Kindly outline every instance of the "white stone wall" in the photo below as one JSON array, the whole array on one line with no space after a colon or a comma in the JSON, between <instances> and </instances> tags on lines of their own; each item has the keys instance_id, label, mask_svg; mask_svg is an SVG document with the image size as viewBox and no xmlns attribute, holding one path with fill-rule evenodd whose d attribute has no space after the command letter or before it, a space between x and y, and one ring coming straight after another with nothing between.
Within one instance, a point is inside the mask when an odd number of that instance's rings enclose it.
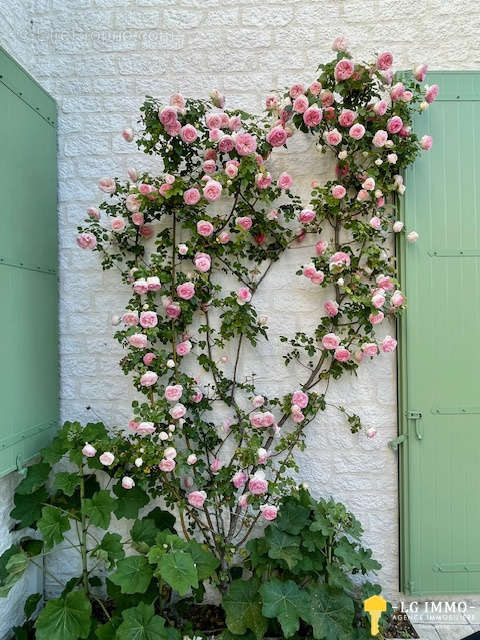
<instances>
[{"instance_id":1,"label":"white stone wall","mask_svg":"<svg viewBox=\"0 0 480 640\"><path fill-rule=\"evenodd\" d=\"M125 424L129 416L129 383L116 366L121 351L111 337L110 314L122 311L123 293L114 272L101 274L96 256L75 249L75 227L83 218L86 207L99 201L96 180L103 175L124 175L128 166L142 167L153 164L134 153L118 134L125 125L135 126L138 109L146 93L165 99L174 91L201 98L214 86L227 95L227 105L259 110L269 89L314 78L317 64L329 58L331 42L336 35L346 35L356 56L365 60L373 50L392 49L397 68L409 68L416 62L428 62L433 69L478 69L480 20L476 0L309 0L74 0L32 0L31 11L18 0L3 0L0 37L59 102L59 199L61 286L62 417L88 420L94 413L110 424ZM331 495L349 505L366 527L366 540L384 566L379 577L388 596L396 597L398 580L397 461L386 445L396 432L396 398L394 358L386 356L362 367L360 377L343 380L332 392L334 397L360 414L366 424L378 427L378 437L369 442L363 434L351 436L336 414L321 417L311 428L308 448L301 458L302 475L318 495ZM294 270L306 255L303 250L291 251L272 272L257 300L258 308L271 317L272 331L292 332L313 322L320 301L312 302L310 283L295 277ZM289 168L302 188L313 178L321 179L327 169L313 151L277 156L276 168ZM294 383L275 355L277 344L274 340L261 347L266 392L288 391ZM245 369L251 371L252 358ZM33 37L25 38L30 29Z\"/></svg>"}]
</instances>

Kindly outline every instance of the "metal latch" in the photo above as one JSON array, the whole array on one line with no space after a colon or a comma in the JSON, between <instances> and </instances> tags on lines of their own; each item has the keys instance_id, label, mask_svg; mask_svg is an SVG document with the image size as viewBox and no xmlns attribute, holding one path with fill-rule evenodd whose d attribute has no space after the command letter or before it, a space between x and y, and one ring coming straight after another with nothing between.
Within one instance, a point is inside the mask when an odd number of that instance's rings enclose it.
<instances>
[{"instance_id":1,"label":"metal latch","mask_svg":"<svg viewBox=\"0 0 480 640\"><path fill-rule=\"evenodd\" d=\"M412 410L413 411L407 411L407 419L411 420L415 422L415 433L418 440L422 440L423 435L420 431L419 424L419 422L422 418L423 417L421 412Z\"/></svg>"},{"instance_id":2,"label":"metal latch","mask_svg":"<svg viewBox=\"0 0 480 640\"><path fill-rule=\"evenodd\" d=\"M388 442L388 446L395 452L398 450L398 446L404 442L408 438L407 434L401 434L396 438Z\"/></svg>"}]
</instances>

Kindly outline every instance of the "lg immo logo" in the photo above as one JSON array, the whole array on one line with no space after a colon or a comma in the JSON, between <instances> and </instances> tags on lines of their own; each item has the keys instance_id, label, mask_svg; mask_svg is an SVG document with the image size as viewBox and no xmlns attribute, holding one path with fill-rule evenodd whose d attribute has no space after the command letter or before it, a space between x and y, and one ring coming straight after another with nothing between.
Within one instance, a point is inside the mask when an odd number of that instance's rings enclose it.
<instances>
[{"instance_id":1,"label":"lg immo logo","mask_svg":"<svg viewBox=\"0 0 480 640\"><path fill-rule=\"evenodd\" d=\"M380 595L374 595L364 601L364 611L369 613L370 617L371 625L371 635L374 636L378 635L379 631L379 623L382 613L386 611L387 603L384 597Z\"/></svg>"}]
</instances>

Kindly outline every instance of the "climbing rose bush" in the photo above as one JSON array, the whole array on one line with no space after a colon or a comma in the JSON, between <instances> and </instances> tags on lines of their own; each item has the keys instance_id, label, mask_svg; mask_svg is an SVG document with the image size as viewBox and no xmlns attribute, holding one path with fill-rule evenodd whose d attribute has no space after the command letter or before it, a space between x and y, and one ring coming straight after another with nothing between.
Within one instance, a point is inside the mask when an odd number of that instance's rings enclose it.
<instances>
[{"instance_id":1,"label":"climbing rose bush","mask_svg":"<svg viewBox=\"0 0 480 640\"><path fill-rule=\"evenodd\" d=\"M95 451L85 444L84 456L95 455L119 477L125 490L139 484L177 510L185 539L196 537L208 544L220 561L226 582L235 549L246 543L257 522L276 520L281 499L293 490L296 450L303 449L308 425L326 408L328 388L343 375L352 375L366 360L392 357L398 342L390 335L380 340L374 335L377 324L393 323L406 304L396 274L391 235L407 233L397 215L399 198L406 192L401 172L433 144L429 135L418 138L411 128L414 114L429 107L439 91L437 86L422 86L427 68L423 64L402 81L393 81L392 55L387 51L368 64L355 61L342 38L334 40L335 59L319 67L319 76L308 85L301 82L267 97L262 116L225 108L225 98L216 90L205 100L187 99L175 93L166 105L149 96L143 105L139 130L124 129L123 137L159 160L159 175L128 169L128 180L102 177L98 186L109 197L98 207L89 207L86 225L79 227L78 246L99 252L104 270L116 267L131 296L114 336L126 350L120 365L138 392L127 434L112 452ZM257 313L254 300L266 277L285 251L307 241L314 248L309 262L298 265L297 277L310 280L310 296L326 297L323 314L314 330L280 338L285 345L284 364L300 363L305 374L286 395L269 397L254 376L239 376L246 343L255 347L269 336L269 319ZM287 147L291 136L312 135L322 152L335 161L335 178L321 185L313 181L309 199L301 200L289 172L273 175L270 161L278 148ZM362 428L360 417L339 406L352 432ZM413 230L407 230L409 242L419 237ZM372 438L376 431L370 426L366 434Z\"/></svg>"}]
</instances>

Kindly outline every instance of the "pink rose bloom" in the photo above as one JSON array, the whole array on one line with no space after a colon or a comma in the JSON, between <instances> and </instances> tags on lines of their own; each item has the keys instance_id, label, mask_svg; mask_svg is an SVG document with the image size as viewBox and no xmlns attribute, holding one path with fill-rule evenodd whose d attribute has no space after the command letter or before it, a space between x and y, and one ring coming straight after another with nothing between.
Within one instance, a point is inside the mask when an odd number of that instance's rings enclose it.
<instances>
[{"instance_id":1,"label":"pink rose bloom","mask_svg":"<svg viewBox=\"0 0 480 640\"><path fill-rule=\"evenodd\" d=\"M340 362L344 362L348 361L350 357L350 353L347 348L341 347L340 347L335 350L334 354L334 358L338 361Z\"/></svg>"},{"instance_id":2,"label":"pink rose bloom","mask_svg":"<svg viewBox=\"0 0 480 640\"><path fill-rule=\"evenodd\" d=\"M132 223L136 225L137 226L143 225L144 223L144 218L143 214L139 212L136 212L132 214Z\"/></svg>"},{"instance_id":3,"label":"pink rose bloom","mask_svg":"<svg viewBox=\"0 0 480 640\"><path fill-rule=\"evenodd\" d=\"M326 109L332 105L333 105L334 101L334 96L332 92L328 90L322 90L320 98L321 98L322 106Z\"/></svg>"},{"instance_id":4,"label":"pink rose bloom","mask_svg":"<svg viewBox=\"0 0 480 640\"><path fill-rule=\"evenodd\" d=\"M386 197L382 196L381 197L377 199L376 204L377 208L380 208L384 206L385 204L385 198Z\"/></svg>"},{"instance_id":5,"label":"pink rose bloom","mask_svg":"<svg viewBox=\"0 0 480 640\"><path fill-rule=\"evenodd\" d=\"M346 51L348 47L348 42L347 38L340 36L335 38L332 45L332 49L333 51L342 52Z\"/></svg>"},{"instance_id":6,"label":"pink rose bloom","mask_svg":"<svg viewBox=\"0 0 480 640\"><path fill-rule=\"evenodd\" d=\"M376 344L374 343L364 343L366 344L362 345L362 350L365 355L371 357L375 356L378 352L378 348Z\"/></svg>"},{"instance_id":7,"label":"pink rose bloom","mask_svg":"<svg viewBox=\"0 0 480 640\"><path fill-rule=\"evenodd\" d=\"M130 213L138 213L139 210L141 205L141 202L137 194L130 194L126 197L125 204L125 205L127 209Z\"/></svg>"},{"instance_id":8,"label":"pink rose bloom","mask_svg":"<svg viewBox=\"0 0 480 640\"><path fill-rule=\"evenodd\" d=\"M142 359L144 364L148 367L153 361L156 357L156 354L150 352L146 354L145 354Z\"/></svg>"},{"instance_id":9,"label":"pink rose bloom","mask_svg":"<svg viewBox=\"0 0 480 640\"><path fill-rule=\"evenodd\" d=\"M322 255L325 251L328 245L329 244L325 241L319 241L315 244L315 248L317 255Z\"/></svg>"},{"instance_id":10,"label":"pink rose bloom","mask_svg":"<svg viewBox=\"0 0 480 640\"><path fill-rule=\"evenodd\" d=\"M284 145L287 139L287 132L282 126L278 125L273 128L267 135L267 141L271 146L276 147L280 147Z\"/></svg>"},{"instance_id":11,"label":"pink rose bloom","mask_svg":"<svg viewBox=\"0 0 480 640\"><path fill-rule=\"evenodd\" d=\"M310 265L305 266L303 270L303 275L308 278L311 279L317 272L315 266L312 264L308 264Z\"/></svg>"},{"instance_id":12,"label":"pink rose bloom","mask_svg":"<svg viewBox=\"0 0 480 640\"><path fill-rule=\"evenodd\" d=\"M425 78L428 68L428 66L424 64L420 64L422 65L416 65L414 68L414 75L417 81L419 82L423 82Z\"/></svg>"},{"instance_id":13,"label":"pink rose bloom","mask_svg":"<svg viewBox=\"0 0 480 640\"><path fill-rule=\"evenodd\" d=\"M95 235L89 232L85 232L78 235L76 239L77 244L80 248L85 249L91 250L95 248L97 244L97 241Z\"/></svg>"},{"instance_id":14,"label":"pink rose bloom","mask_svg":"<svg viewBox=\"0 0 480 640\"><path fill-rule=\"evenodd\" d=\"M358 192L357 196L357 200L361 202L366 201L370 199L370 195L368 191L366 189L362 189Z\"/></svg>"},{"instance_id":15,"label":"pink rose bloom","mask_svg":"<svg viewBox=\"0 0 480 640\"><path fill-rule=\"evenodd\" d=\"M100 455L99 459L102 464L106 466L110 466L114 461L115 457L112 453L107 451Z\"/></svg>"},{"instance_id":16,"label":"pink rose bloom","mask_svg":"<svg viewBox=\"0 0 480 640\"><path fill-rule=\"evenodd\" d=\"M384 146L388 139L388 134L386 131L382 130L377 130L372 140L373 145L378 148L382 148Z\"/></svg>"},{"instance_id":17,"label":"pink rose bloom","mask_svg":"<svg viewBox=\"0 0 480 640\"><path fill-rule=\"evenodd\" d=\"M149 238L153 235L154 231L152 226L143 224L139 228L140 235L145 238Z\"/></svg>"},{"instance_id":18,"label":"pink rose bloom","mask_svg":"<svg viewBox=\"0 0 480 640\"><path fill-rule=\"evenodd\" d=\"M340 185L333 185L331 189L331 193L334 198L338 199L342 199L346 194L346 190L344 186Z\"/></svg>"},{"instance_id":19,"label":"pink rose bloom","mask_svg":"<svg viewBox=\"0 0 480 640\"><path fill-rule=\"evenodd\" d=\"M382 344L382 351L386 353L395 351L395 350L397 346L397 342L394 338L390 336L387 336L383 339Z\"/></svg>"},{"instance_id":20,"label":"pink rose bloom","mask_svg":"<svg viewBox=\"0 0 480 640\"><path fill-rule=\"evenodd\" d=\"M326 142L331 145L333 146L337 146L342 140L342 134L335 128L327 133L325 137Z\"/></svg>"},{"instance_id":21,"label":"pink rose bloom","mask_svg":"<svg viewBox=\"0 0 480 640\"><path fill-rule=\"evenodd\" d=\"M344 127L351 127L357 117L357 114L353 111L348 109L344 109L341 113L338 120L340 125Z\"/></svg>"},{"instance_id":22,"label":"pink rose bloom","mask_svg":"<svg viewBox=\"0 0 480 640\"><path fill-rule=\"evenodd\" d=\"M166 132L169 136L174 137L178 136L181 130L181 123L177 120L172 123L173 124L167 125L166 126Z\"/></svg>"},{"instance_id":23,"label":"pink rose bloom","mask_svg":"<svg viewBox=\"0 0 480 640\"><path fill-rule=\"evenodd\" d=\"M364 137L365 131L365 127L359 123L355 123L349 130L349 136L355 140L359 140Z\"/></svg>"},{"instance_id":24,"label":"pink rose bloom","mask_svg":"<svg viewBox=\"0 0 480 640\"><path fill-rule=\"evenodd\" d=\"M138 311L128 311L123 315L122 320L125 325L130 326L134 326L138 324L139 320Z\"/></svg>"},{"instance_id":25,"label":"pink rose bloom","mask_svg":"<svg viewBox=\"0 0 480 640\"><path fill-rule=\"evenodd\" d=\"M397 133L401 130L403 126L403 122L401 118L398 116L394 116L388 120L387 123L387 130L388 132L393 134Z\"/></svg>"},{"instance_id":26,"label":"pink rose bloom","mask_svg":"<svg viewBox=\"0 0 480 640\"><path fill-rule=\"evenodd\" d=\"M336 65L334 71L334 77L337 82L341 82L346 80L352 76L354 72L354 65L352 61L347 58L342 58Z\"/></svg>"},{"instance_id":27,"label":"pink rose bloom","mask_svg":"<svg viewBox=\"0 0 480 640\"><path fill-rule=\"evenodd\" d=\"M224 135L220 140L218 146L219 150L223 153L229 153L234 147L234 142L233 138L229 135Z\"/></svg>"},{"instance_id":28,"label":"pink rose bloom","mask_svg":"<svg viewBox=\"0 0 480 640\"><path fill-rule=\"evenodd\" d=\"M379 324L384 320L384 316L383 312L379 311L375 312L377 313L371 313L369 316L369 322L373 325Z\"/></svg>"},{"instance_id":29,"label":"pink rose bloom","mask_svg":"<svg viewBox=\"0 0 480 640\"><path fill-rule=\"evenodd\" d=\"M420 140L420 145L423 150L430 150L432 146L433 142L433 138L432 137L428 135L424 135Z\"/></svg>"},{"instance_id":30,"label":"pink rose bloom","mask_svg":"<svg viewBox=\"0 0 480 640\"><path fill-rule=\"evenodd\" d=\"M315 284L322 284L324 280L324 275L323 271L319 270L318 272L317 270L311 278L312 283Z\"/></svg>"},{"instance_id":31,"label":"pink rose bloom","mask_svg":"<svg viewBox=\"0 0 480 640\"><path fill-rule=\"evenodd\" d=\"M334 253L330 259L329 264L330 271L339 272L345 267L350 267L350 256L344 252L339 251L339 252Z\"/></svg>"},{"instance_id":32,"label":"pink rose bloom","mask_svg":"<svg viewBox=\"0 0 480 640\"><path fill-rule=\"evenodd\" d=\"M169 103L172 106L176 106L179 110L183 110L185 107L185 100L181 94L179 93L174 93L170 98Z\"/></svg>"},{"instance_id":33,"label":"pink rose bloom","mask_svg":"<svg viewBox=\"0 0 480 640\"><path fill-rule=\"evenodd\" d=\"M218 128L213 128L215 129L210 129L209 134L209 140L215 142L220 140L222 136L222 130Z\"/></svg>"},{"instance_id":34,"label":"pink rose bloom","mask_svg":"<svg viewBox=\"0 0 480 640\"><path fill-rule=\"evenodd\" d=\"M143 294L147 293L148 289L147 279L141 278L137 280L136 280L133 286L133 289L135 293L140 295Z\"/></svg>"},{"instance_id":35,"label":"pink rose bloom","mask_svg":"<svg viewBox=\"0 0 480 640\"><path fill-rule=\"evenodd\" d=\"M82 454L87 457L94 457L96 454L96 450L91 444L87 443L86 442L84 446L82 449Z\"/></svg>"},{"instance_id":36,"label":"pink rose bloom","mask_svg":"<svg viewBox=\"0 0 480 640\"><path fill-rule=\"evenodd\" d=\"M194 491L189 493L187 498L190 505L195 506L193 507L199 508L203 507L203 505L206 499L207 495L205 491Z\"/></svg>"},{"instance_id":37,"label":"pink rose bloom","mask_svg":"<svg viewBox=\"0 0 480 640\"><path fill-rule=\"evenodd\" d=\"M247 508L248 506L248 498L249 494L247 493L243 493L245 494L241 495L238 501L239 506L243 509Z\"/></svg>"},{"instance_id":38,"label":"pink rose bloom","mask_svg":"<svg viewBox=\"0 0 480 640\"><path fill-rule=\"evenodd\" d=\"M375 187L375 181L373 177L367 177L362 184L362 188L367 189L365 190L372 191Z\"/></svg>"},{"instance_id":39,"label":"pink rose bloom","mask_svg":"<svg viewBox=\"0 0 480 640\"><path fill-rule=\"evenodd\" d=\"M271 521L276 519L278 512L278 511L277 507L272 505L266 504L267 505L262 505L260 508L263 518L268 521Z\"/></svg>"},{"instance_id":40,"label":"pink rose bloom","mask_svg":"<svg viewBox=\"0 0 480 640\"><path fill-rule=\"evenodd\" d=\"M175 460L169 458L167 459L162 459L158 465L161 471L166 472L170 472L174 470L176 466Z\"/></svg>"},{"instance_id":41,"label":"pink rose bloom","mask_svg":"<svg viewBox=\"0 0 480 640\"><path fill-rule=\"evenodd\" d=\"M291 401L293 405L296 405L301 409L305 408L308 404L309 400L308 394L307 394L300 390L296 391L292 395Z\"/></svg>"},{"instance_id":42,"label":"pink rose bloom","mask_svg":"<svg viewBox=\"0 0 480 640\"><path fill-rule=\"evenodd\" d=\"M298 217L299 221L303 224L307 224L311 222L315 219L315 215L317 215L312 210L304 209L299 213Z\"/></svg>"},{"instance_id":43,"label":"pink rose bloom","mask_svg":"<svg viewBox=\"0 0 480 640\"><path fill-rule=\"evenodd\" d=\"M221 232L217 238L217 241L221 244L225 244L229 242L230 240L230 235L228 232L224 231L222 232Z\"/></svg>"},{"instance_id":44,"label":"pink rose bloom","mask_svg":"<svg viewBox=\"0 0 480 640\"><path fill-rule=\"evenodd\" d=\"M206 124L209 129L212 129L221 128L222 122L222 117L220 113L213 113L207 114L206 119Z\"/></svg>"},{"instance_id":45,"label":"pink rose bloom","mask_svg":"<svg viewBox=\"0 0 480 640\"><path fill-rule=\"evenodd\" d=\"M309 90L311 94L316 96L317 95L321 92L322 88L322 84L320 82L316 81L312 82L309 88Z\"/></svg>"},{"instance_id":46,"label":"pink rose bloom","mask_svg":"<svg viewBox=\"0 0 480 640\"><path fill-rule=\"evenodd\" d=\"M236 225L238 226L245 231L247 231L251 228L252 224L252 220L249 216L245 216L243 217L237 217L235 221Z\"/></svg>"},{"instance_id":47,"label":"pink rose bloom","mask_svg":"<svg viewBox=\"0 0 480 640\"><path fill-rule=\"evenodd\" d=\"M263 413L259 412L255 413L252 413L250 417L250 421L253 427L258 428L264 427L263 426Z\"/></svg>"},{"instance_id":48,"label":"pink rose bloom","mask_svg":"<svg viewBox=\"0 0 480 640\"><path fill-rule=\"evenodd\" d=\"M291 177L288 173L284 172L278 177L277 184L280 189L285 189L283 190L289 189L292 185L293 181Z\"/></svg>"},{"instance_id":49,"label":"pink rose bloom","mask_svg":"<svg viewBox=\"0 0 480 640\"><path fill-rule=\"evenodd\" d=\"M323 114L321 109L317 105L312 105L307 109L303 115L303 120L305 124L309 127L314 127L320 124L322 120Z\"/></svg>"},{"instance_id":50,"label":"pink rose bloom","mask_svg":"<svg viewBox=\"0 0 480 640\"><path fill-rule=\"evenodd\" d=\"M165 311L167 316L173 319L175 319L179 317L181 313L181 308L179 304L174 302L169 302L169 304L165 307Z\"/></svg>"},{"instance_id":51,"label":"pink rose bloom","mask_svg":"<svg viewBox=\"0 0 480 640\"><path fill-rule=\"evenodd\" d=\"M89 207L88 209L87 207L87 215L92 219L98 221L100 218L100 212L98 208L93 207Z\"/></svg>"},{"instance_id":52,"label":"pink rose bloom","mask_svg":"<svg viewBox=\"0 0 480 640\"><path fill-rule=\"evenodd\" d=\"M381 219L377 216L375 216L370 219L369 224L370 227L376 230L380 230L381 228Z\"/></svg>"},{"instance_id":53,"label":"pink rose bloom","mask_svg":"<svg viewBox=\"0 0 480 640\"><path fill-rule=\"evenodd\" d=\"M214 228L211 222L203 220L200 220L197 224L196 228L199 235L206 237L210 236L213 232Z\"/></svg>"},{"instance_id":54,"label":"pink rose bloom","mask_svg":"<svg viewBox=\"0 0 480 640\"><path fill-rule=\"evenodd\" d=\"M257 145L256 139L251 135L247 133L243 133L237 135L235 139L235 148L238 154L242 156L247 156L252 154L256 151Z\"/></svg>"},{"instance_id":55,"label":"pink rose bloom","mask_svg":"<svg viewBox=\"0 0 480 640\"><path fill-rule=\"evenodd\" d=\"M150 328L154 327L158 324L158 320L156 312L151 311L143 311L140 315L140 325L145 328Z\"/></svg>"},{"instance_id":56,"label":"pink rose bloom","mask_svg":"<svg viewBox=\"0 0 480 640\"><path fill-rule=\"evenodd\" d=\"M197 461L197 456L194 454L190 454L187 458L187 464L192 465L194 465Z\"/></svg>"},{"instance_id":57,"label":"pink rose bloom","mask_svg":"<svg viewBox=\"0 0 480 640\"><path fill-rule=\"evenodd\" d=\"M160 290L161 286L160 279L156 276L149 276L151 277L147 277L147 281L148 291L156 291Z\"/></svg>"},{"instance_id":58,"label":"pink rose bloom","mask_svg":"<svg viewBox=\"0 0 480 640\"><path fill-rule=\"evenodd\" d=\"M129 422L129 427L132 431L137 432L140 424L133 419L132 418Z\"/></svg>"},{"instance_id":59,"label":"pink rose bloom","mask_svg":"<svg viewBox=\"0 0 480 640\"><path fill-rule=\"evenodd\" d=\"M408 242L413 243L417 241L419 237L419 234L415 231L410 231L412 232L408 233L406 237Z\"/></svg>"},{"instance_id":60,"label":"pink rose bloom","mask_svg":"<svg viewBox=\"0 0 480 640\"><path fill-rule=\"evenodd\" d=\"M195 403L200 403L203 398L203 393L199 390L197 389L195 393L192 397L192 401Z\"/></svg>"},{"instance_id":61,"label":"pink rose bloom","mask_svg":"<svg viewBox=\"0 0 480 640\"><path fill-rule=\"evenodd\" d=\"M114 179L112 178L105 177L100 179L98 185L100 189L104 192L108 194L112 194L115 193L116 189L116 184Z\"/></svg>"},{"instance_id":62,"label":"pink rose bloom","mask_svg":"<svg viewBox=\"0 0 480 640\"><path fill-rule=\"evenodd\" d=\"M338 308L339 310L338 303L335 301L329 300L324 303L324 309L328 316L331 318L335 317L338 313Z\"/></svg>"},{"instance_id":63,"label":"pink rose bloom","mask_svg":"<svg viewBox=\"0 0 480 640\"><path fill-rule=\"evenodd\" d=\"M182 418L186 415L186 408L183 404L179 403L177 403L171 408L169 412L171 417L175 420L178 420Z\"/></svg>"},{"instance_id":64,"label":"pink rose bloom","mask_svg":"<svg viewBox=\"0 0 480 640\"><path fill-rule=\"evenodd\" d=\"M152 371L147 371L142 375L140 379L140 383L142 386L149 387L153 385L158 381L158 374Z\"/></svg>"},{"instance_id":65,"label":"pink rose bloom","mask_svg":"<svg viewBox=\"0 0 480 640\"><path fill-rule=\"evenodd\" d=\"M204 196L207 200L211 202L217 200L221 196L222 190L222 186L219 182L212 179L213 180L209 180L203 188L203 192Z\"/></svg>"},{"instance_id":66,"label":"pink rose bloom","mask_svg":"<svg viewBox=\"0 0 480 640\"><path fill-rule=\"evenodd\" d=\"M327 333L322 339L322 343L323 347L329 350L337 349L340 343L340 339L333 333Z\"/></svg>"},{"instance_id":67,"label":"pink rose bloom","mask_svg":"<svg viewBox=\"0 0 480 640\"><path fill-rule=\"evenodd\" d=\"M294 99L305 92L304 85L300 83L296 83L291 86L289 93L290 97Z\"/></svg>"},{"instance_id":68,"label":"pink rose bloom","mask_svg":"<svg viewBox=\"0 0 480 640\"><path fill-rule=\"evenodd\" d=\"M229 123L228 127L233 131L238 131L241 127L242 124L240 116L233 116L229 118Z\"/></svg>"},{"instance_id":69,"label":"pink rose bloom","mask_svg":"<svg viewBox=\"0 0 480 640\"><path fill-rule=\"evenodd\" d=\"M367 438L371 439L375 437L377 433L377 429L373 427L370 427L366 432L366 434Z\"/></svg>"},{"instance_id":70,"label":"pink rose bloom","mask_svg":"<svg viewBox=\"0 0 480 640\"><path fill-rule=\"evenodd\" d=\"M377 309L381 308L385 303L385 297L383 291L384 290L379 290L378 292L373 295L371 299L372 303L373 306Z\"/></svg>"},{"instance_id":71,"label":"pink rose bloom","mask_svg":"<svg viewBox=\"0 0 480 640\"><path fill-rule=\"evenodd\" d=\"M257 472L250 480L248 486L249 490L252 495L262 495L268 491L268 481L266 481L263 472Z\"/></svg>"},{"instance_id":72,"label":"pink rose bloom","mask_svg":"<svg viewBox=\"0 0 480 640\"><path fill-rule=\"evenodd\" d=\"M138 179L137 173L135 169L133 168L128 168L127 170L127 174L130 179L132 182L136 182Z\"/></svg>"},{"instance_id":73,"label":"pink rose bloom","mask_svg":"<svg viewBox=\"0 0 480 640\"><path fill-rule=\"evenodd\" d=\"M183 196L185 203L189 205L195 205L200 199L200 192L195 188L191 188L186 191L185 192Z\"/></svg>"},{"instance_id":74,"label":"pink rose bloom","mask_svg":"<svg viewBox=\"0 0 480 640\"><path fill-rule=\"evenodd\" d=\"M135 485L135 484L134 480L130 477L126 476L124 476L121 481L121 485L124 489L128 490L132 489Z\"/></svg>"},{"instance_id":75,"label":"pink rose bloom","mask_svg":"<svg viewBox=\"0 0 480 640\"><path fill-rule=\"evenodd\" d=\"M264 396L258 395L252 399L252 405L254 408L258 408L262 406L264 404L265 400Z\"/></svg>"},{"instance_id":76,"label":"pink rose bloom","mask_svg":"<svg viewBox=\"0 0 480 640\"><path fill-rule=\"evenodd\" d=\"M397 290L392 294L390 302L395 307L399 307L403 305L405 301L405 298L401 291Z\"/></svg>"},{"instance_id":77,"label":"pink rose bloom","mask_svg":"<svg viewBox=\"0 0 480 640\"><path fill-rule=\"evenodd\" d=\"M394 85L390 90L390 94L392 101L396 101L401 99L405 90L405 89L404 85L400 82Z\"/></svg>"},{"instance_id":78,"label":"pink rose bloom","mask_svg":"<svg viewBox=\"0 0 480 640\"><path fill-rule=\"evenodd\" d=\"M178 285L176 290L179 297L184 300L190 300L195 294L195 288L192 282L185 282L185 283Z\"/></svg>"},{"instance_id":79,"label":"pink rose bloom","mask_svg":"<svg viewBox=\"0 0 480 640\"><path fill-rule=\"evenodd\" d=\"M167 183L165 183L160 186L159 191L160 195L165 196L166 193L172 189L171 185Z\"/></svg>"},{"instance_id":80,"label":"pink rose bloom","mask_svg":"<svg viewBox=\"0 0 480 640\"><path fill-rule=\"evenodd\" d=\"M388 104L386 100L382 99L373 105L373 109L376 114L380 116L382 116L386 113L388 106Z\"/></svg>"},{"instance_id":81,"label":"pink rose bloom","mask_svg":"<svg viewBox=\"0 0 480 640\"><path fill-rule=\"evenodd\" d=\"M195 267L202 273L208 272L211 267L211 259L209 254L204 253L200 252L195 255L194 261Z\"/></svg>"},{"instance_id":82,"label":"pink rose bloom","mask_svg":"<svg viewBox=\"0 0 480 640\"><path fill-rule=\"evenodd\" d=\"M237 302L239 305L243 305L251 300L252 296L251 292L250 291L247 287L241 287L237 292Z\"/></svg>"},{"instance_id":83,"label":"pink rose bloom","mask_svg":"<svg viewBox=\"0 0 480 640\"><path fill-rule=\"evenodd\" d=\"M238 166L231 162L228 162L225 166L225 172L229 178L235 178L238 173Z\"/></svg>"},{"instance_id":84,"label":"pink rose bloom","mask_svg":"<svg viewBox=\"0 0 480 640\"><path fill-rule=\"evenodd\" d=\"M268 220L277 220L278 218L278 212L276 209L272 209L272 210L268 212L267 217Z\"/></svg>"},{"instance_id":85,"label":"pink rose bloom","mask_svg":"<svg viewBox=\"0 0 480 640\"><path fill-rule=\"evenodd\" d=\"M221 469L223 465L219 458L215 458L211 464L210 465L210 470L213 472L211 473L216 473Z\"/></svg>"},{"instance_id":86,"label":"pink rose bloom","mask_svg":"<svg viewBox=\"0 0 480 640\"><path fill-rule=\"evenodd\" d=\"M433 103L437 96L438 96L439 90L438 85L434 85L430 86L426 91L425 96L425 101L429 104Z\"/></svg>"},{"instance_id":87,"label":"pink rose bloom","mask_svg":"<svg viewBox=\"0 0 480 640\"><path fill-rule=\"evenodd\" d=\"M216 168L216 162L213 160L206 160L203 164L203 169L206 174L211 174L215 172Z\"/></svg>"},{"instance_id":88,"label":"pink rose bloom","mask_svg":"<svg viewBox=\"0 0 480 640\"><path fill-rule=\"evenodd\" d=\"M390 277L382 274L381 274L377 276L376 281L379 287L387 291L389 291L393 288L393 284Z\"/></svg>"},{"instance_id":89,"label":"pink rose bloom","mask_svg":"<svg viewBox=\"0 0 480 640\"><path fill-rule=\"evenodd\" d=\"M137 348L144 348L148 345L148 340L146 336L145 335L140 333L135 333L137 334L133 334L128 337L128 342L133 346Z\"/></svg>"},{"instance_id":90,"label":"pink rose bloom","mask_svg":"<svg viewBox=\"0 0 480 640\"><path fill-rule=\"evenodd\" d=\"M401 99L405 102L410 102L413 98L413 93L410 91L406 90L403 94Z\"/></svg>"},{"instance_id":91,"label":"pink rose bloom","mask_svg":"<svg viewBox=\"0 0 480 640\"><path fill-rule=\"evenodd\" d=\"M308 98L304 95L302 94L295 98L293 104L293 110L297 113L303 114L309 105Z\"/></svg>"},{"instance_id":92,"label":"pink rose bloom","mask_svg":"<svg viewBox=\"0 0 480 640\"><path fill-rule=\"evenodd\" d=\"M176 402L181 398L183 391L183 387L179 383L175 385L168 385L165 389L164 395L166 399L170 402Z\"/></svg>"},{"instance_id":93,"label":"pink rose bloom","mask_svg":"<svg viewBox=\"0 0 480 640\"><path fill-rule=\"evenodd\" d=\"M279 105L279 103L278 99L275 95L271 95L266 98L265 103L267 111L268 110L272 110L276 109Z\"/></svg>"},{"instance_id":94,"label":"pink rose bloom","mask_svg":"<svg viewBox=\"0 0 480 640\"><path fill-rule=\"evenodd\" d=\"M193 142L197 139L198 135L196 128L192 124L187 124L180 129L180 135L183 141L189 144Z\"/></svg>"},{"instance_id":95,"label":"pink rose bloom","mask_svg":"<svg viewBox=\"0 0 480 640\"><path fill-rule=\"evenodd\" d=\"M191 352L192 347L192 343L188 340L186 340L176 345L176 352L178 355L182 357L186 355Z\"/></svg>"},{"instance_id":96,"label":"pink rose bloom","mask_svg":"<svg viewBox=\"0 0 480 640\"><path fill-rule=\"evenodd\" d=\"M377 60L377 65L378 69L385 71L391 67L393 63L393 57L391 53L389 52L385 52L381 54L380 54Z\"/></svg>"},{"instance_id":97,"label":"pink rose bloom","mask_svg":"<svg viewBox=\"0 0 480 640\"><path fill-rule=\"evenodd\" d=\"M159 119L161 123L165 126L169 126L174 124L177 120L177 110L174 106L165 107L159 111Z\"/></svg>"}]
</instances>

